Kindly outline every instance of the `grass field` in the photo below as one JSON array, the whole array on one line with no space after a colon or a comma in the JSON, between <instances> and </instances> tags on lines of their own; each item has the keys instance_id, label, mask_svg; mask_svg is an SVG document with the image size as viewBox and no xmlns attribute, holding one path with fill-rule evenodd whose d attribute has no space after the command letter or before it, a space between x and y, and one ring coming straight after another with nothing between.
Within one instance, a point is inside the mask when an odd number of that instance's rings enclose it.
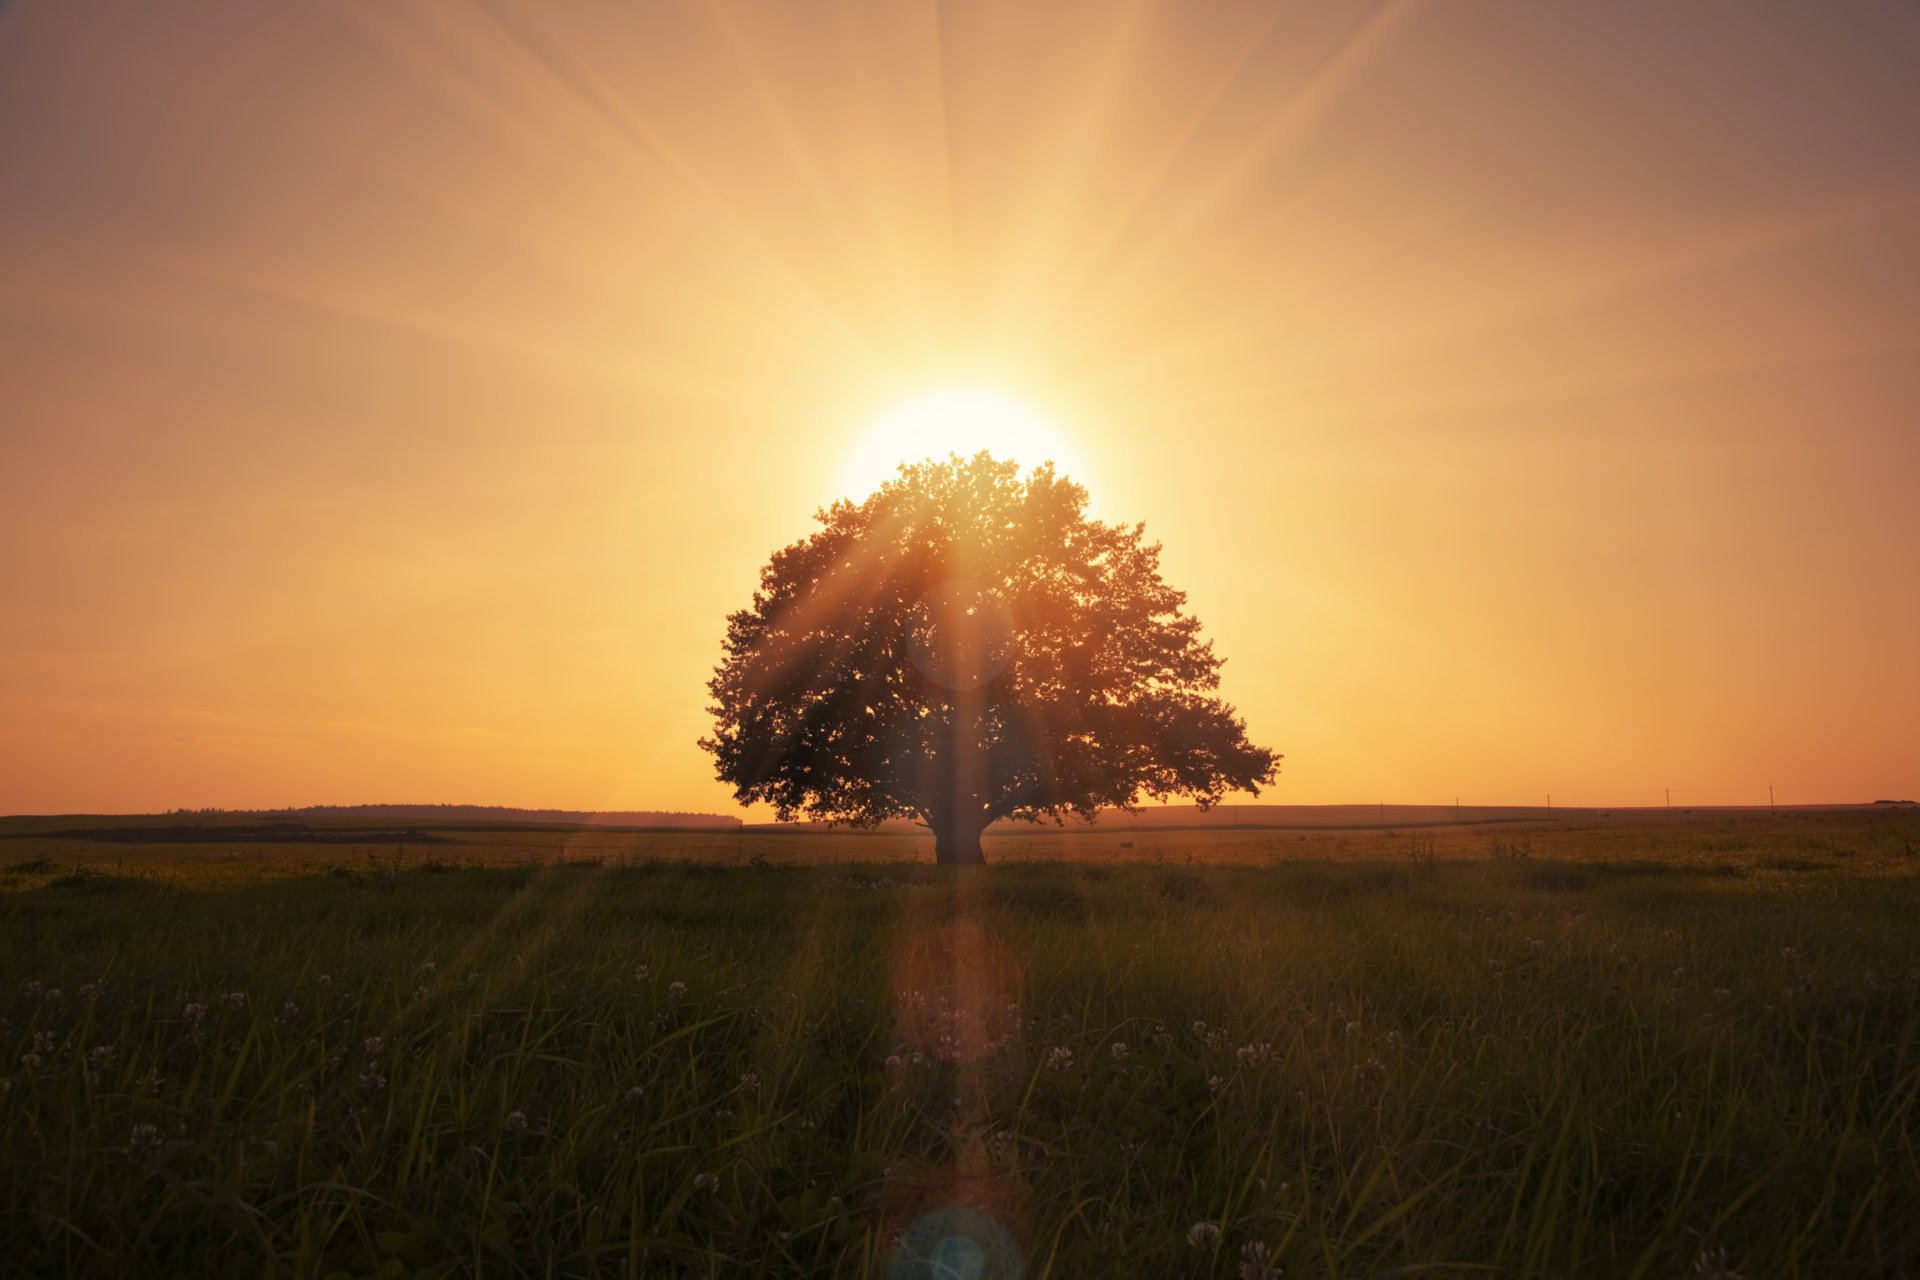
<instances>
[{"instance_id":1,"label":"grass field","mask_svg":"<svg viewBox=\"0 0 1920 1280\"><path fill-rule=\"evenodd\" d=\"M912 837L446 829L360 842L143 844L52 836L62 819L0 826L0 1273L80 1275L1239 1276L1901 1276L1920 1270L1920 815L1842 811L1356 831L1105 831L989 838L986 870L942 874Z\"/></svg>"}]
</instances>

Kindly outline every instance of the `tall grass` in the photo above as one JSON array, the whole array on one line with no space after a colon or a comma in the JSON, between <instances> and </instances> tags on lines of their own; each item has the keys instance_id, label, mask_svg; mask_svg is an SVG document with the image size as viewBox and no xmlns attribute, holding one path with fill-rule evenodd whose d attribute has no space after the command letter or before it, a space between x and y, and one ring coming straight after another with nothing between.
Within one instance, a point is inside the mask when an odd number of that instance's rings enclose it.
<instances>
[{"instance_id":1,"label":"tall grass","mask_svg":"<svg viewBox=\"0 0 1920 1280\"><path fill-rule=\"evenodd\" d=\"M1428 844L1410 859L1250 867L1015 865L949 876L918 865L721 868L688 865L382 868L205 887L33 866L0 903L0 1269L70 1275L883 1275L926 1213L961 1205L1001 1224L1028 1277L1301 1275L1885 1276L1920 1273L1920 896L1912 873L1866 876L1643 861L1435 860ZM957 920L1009 960L987 981L903 962ZM1019 1006L990 1044L954 1053L924 1012L949 998Z\"/></svg>"}]
</instances>

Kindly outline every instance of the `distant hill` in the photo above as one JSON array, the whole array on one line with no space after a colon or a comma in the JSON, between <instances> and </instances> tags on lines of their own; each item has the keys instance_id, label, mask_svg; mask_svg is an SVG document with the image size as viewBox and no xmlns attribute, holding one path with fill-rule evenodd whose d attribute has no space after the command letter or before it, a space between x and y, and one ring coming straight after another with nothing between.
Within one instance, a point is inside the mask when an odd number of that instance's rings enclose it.
<instances>
[{"instance_id":1,"label":"distant hill","mask_svg":"<svg viewBox=\"0 0 1920 1280\"><path fill-rule=\"evenodd\" d=\"M736 830L743 824L736 816L670 811L577 811L446 804L369 804L365 805L324 805L244 812L251 816L420 822L481 822L525 825L642 827L699 830ZM213 813L232 815L243 811L207 810L179 811L175 814L196 816Z\"/></svg>"}]
</instances>

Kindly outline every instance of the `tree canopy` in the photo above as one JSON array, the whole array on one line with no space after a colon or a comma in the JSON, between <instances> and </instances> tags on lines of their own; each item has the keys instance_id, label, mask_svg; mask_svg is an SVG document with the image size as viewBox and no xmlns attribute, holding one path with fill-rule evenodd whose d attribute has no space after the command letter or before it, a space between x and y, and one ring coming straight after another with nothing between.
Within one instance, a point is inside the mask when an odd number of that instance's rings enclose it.
<instances>
[{"instance_id":1,"label":"tree canopy","mask_svg":"<svg viewBox=\"0 0 1920 1280\"><path fill-rule=\"evenodd\" d=\"M868 826L893 817L917 817L933 830L941 862L980 862L980 834L994 820L1094 815L1103 807L1135 808L1143 798L1190 797L1205 808L1233 789L1257 792L1276 775L1280 755L1252 744L1233 708L1215 696L1222 662L1159 570L1159 544L1146 542L1144 525L1109 524L1088 516L1086 491L1045 464L1027 471L985 454L910 465L863 502L843 500L816 514L820 529L777 552L762 570L752 605L729 617L722 661L710 683L716 728L702 743L741 802L770 802L783 821L801 816Z\"/></svg>"}]
</instances>

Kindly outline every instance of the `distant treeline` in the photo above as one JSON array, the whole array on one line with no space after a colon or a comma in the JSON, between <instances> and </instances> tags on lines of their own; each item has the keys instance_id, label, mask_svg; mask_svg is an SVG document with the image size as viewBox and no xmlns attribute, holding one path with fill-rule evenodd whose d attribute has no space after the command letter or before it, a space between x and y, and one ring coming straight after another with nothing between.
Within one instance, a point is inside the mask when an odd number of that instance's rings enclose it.
<instances>
[{"instance_id":1,"label":"distant treeline","mask_svg":"<svg viewBox=\"0 0 1920 1280\"><path fill-rule=\"evenodd\" d=\"M577 811L446 804L369 804L365 805L324 805L266 810L178 809L172 815L228 815L454 822L490 822L572 826L596 825L736 831L742 824L738 817L671 811Z\"/></svg>"}]
</instances>

